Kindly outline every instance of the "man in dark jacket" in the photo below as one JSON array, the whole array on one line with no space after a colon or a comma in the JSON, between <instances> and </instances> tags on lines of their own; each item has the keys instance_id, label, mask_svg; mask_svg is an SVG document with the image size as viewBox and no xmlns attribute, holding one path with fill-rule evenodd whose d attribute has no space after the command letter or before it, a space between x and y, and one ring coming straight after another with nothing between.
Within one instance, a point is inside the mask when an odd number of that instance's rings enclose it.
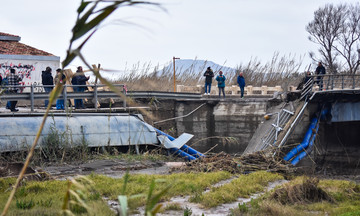
<instances>
[{"instance_id":1,"label":"man in dark jacket","mask_svg":"<svg viewBox=\"0 0 360 216\"><path fill-rule=\"evenodd\" d=\"M323 66L321 62L319 62L315 72L317 76L318 75L324 75L326 74L326 70L324 66ZM318 76L317 79L317 81L316 81L319 86L319 88L320 92L323 88L323 76Z\"/></svg>"},{"instance_id":2,"label":"man in dark jacket","mask_svg":"<svg viewBox=\"0 0 360 216\"><path fill-rule=\"evenodd\" d=\"M211 89L212 79L214 76L214 74L211 68L212 67L208 67L204 74L205 78L206 76L205 81L205 96L206 94L210 95Z\"/></svg>"},{"instance_id":3,"label":"man in dark jacket","mask_svg":"<svg viewBox=\"0 0 360 216\"><path fill-rule=\"evenodd\" d=\"M17 93L18 91L19 82L22 80L19 76L15 74L15 69L12 68L11 67L9 76L7 77L8 81L8 85L9 85L8 91L11 93ZM10 110L13 112L15 112L19 111L19 110L15 108L17 103L17 101L10 101Z\"/></svg>"},{"instance_id":4,"label":"man in dark jacket","mask_svg":"<svg viewBox=\"0 0 360 216\"><path fill-rule=\"evenodd\" d=\"M73 75L71 83L73 84L71 85L83 85L85 86L77 86L73 87L73 90L76 92L84 92L87 87L85 85L86 85L86 81L88 81L90 77L88 76L86 77L81 66L80 65L77 69L76 73ZM85 108L82 99L75 99L75 109Z\"/></svg>"},{"instance_id":5,"label":"man in dark jacket","mask_svg":"<svg viewBox=\"0 0 360 216\"><path fill-rule=\"evenodd\" d=\"M240 71L238 78L237 77L237 82L240 88L241 92L241 98L245 97L244 96L245 79L243 76L243 73L241 72Z\"/></svg>"},{"instance_id":6,"label":"man in dark jacket","mask_svg":"<svg viewBox=\"0 0 360 216\"><path fill-rule=\"evenodd\" d=\"M44 89L46 93L50 93L52 91L53 87L53 77L51 71L52 73L52 69L50 67L46 67L46 70L44 71L42 71L42 84L44 85ZM45 100L45 109L48 105L49 100Z\"/></svg>"}]
</instances>

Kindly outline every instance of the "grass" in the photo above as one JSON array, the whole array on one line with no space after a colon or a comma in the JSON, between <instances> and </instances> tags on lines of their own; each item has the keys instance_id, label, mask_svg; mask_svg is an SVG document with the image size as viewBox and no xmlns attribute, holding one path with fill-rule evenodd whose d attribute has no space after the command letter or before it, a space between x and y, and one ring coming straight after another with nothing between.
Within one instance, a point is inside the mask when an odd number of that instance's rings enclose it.
<instances>
[{"instance_id":1,"label":"grass","mask_svg":"<svg viewBox=\"0 0 360 216\"><path fill-rule=\"evenodd\" d=\"M67 181L52 180L43 182L31 181L22 181L21 185L15 194L14 201L10 204L10 209L7 215L55 215L59 215L61 209L63 204L63 201L67 187ZM95 215L115 215L109 208L105 202L94 191L87 196L87 204ZM2 178L0 181L0 208L3 208L10 193L11 185L15 184L16 178Z\"/></svg>"},{"instance_id":2,"label":"grass","mask_svg":"<svg viewBox=\"0 0 360 216\"><path fill-rule=\"evenodd\" d=\"M225 172L201 173L178 173L167 175L146 175L138 174L129 176L125 193L128 196L148 193L150 183L154 180L156 181L154 193L159 192L170 184L171 187L166 194L162 196L161 201L166 201L175 196L197 196L197 201L206 207L212 207L230 202L234 202L240 197L248 197L257 192L263 192L268 183L284 178L280 175L262 171L247 175L242 175L228 183L218 187L211 187L215 184L232 177L231 173ZM360 215L360 185L353 182L338 180L319 180L319 186L333 197L336 201L335 203L323 202L304 204L285 205L270 199L272 192L268 192L264 195L245 204L239 204L238 208L230 210L230 215L319 215L342 215L347 216ZM59 215L67 188L67 181L51 180L40 182L23 180L10 207L9 215ZM117 179L101 175L92 174L86 177L93 182L92 188L83 198L91 211L91 215L116 215L101 197L107 197L113 200L117 200L117 196L122 193L124 179ZM0 206L2 209L16 179L13 178L0 178ZM146 196L137 196L129 200L130 212L136 212L136 208L145 205ZM185 211L187 207L179 203L169 203L161 211ZM88 215L83 208L72 206L72 211L79 215ZM294 185L303 181L306 177L297 177L286 184ZM203 192L210 188L208 193ZM279 188L287 186L283 185Z\"/></svg>"},{"instance_id":3,"label":"grass","mask_svg":"<svg viewBox=\"0 0 360 216\"><path fill-rule=\"evenodd\" d=\"M248 214L251 215L318 215L341 215L345 216L356 215L360 215L360 185L350 181L338 180L320 180L318 186L335 199L335 203L325 202L327 201L288 205L283 205L280 203L270 199L271 192L266 193L265 195L255 200L258 204L254 205L248 204ZM290 185L300 184L306 177L302 176L294 179L290 182L280 187L287 187ZM243 207L232 210L233 215L241 215L241 210L245 207Z\"/></svg>"},{"instance_id":4,"label":"grass","mask_svg":"<svg viewBox=\"0 0 360 216\"><path fill-rule=\"evenodd\" d=\"M127 184L125 195L129 195L147 194L152 179L156 180L155 192L159 191L171 184L172 186L168 192L161 199L166 200L174 196L189 195L196 192L202 191L214 184L222 180L230 178L232 174L225 172L218 172L214 173L185 173L166 175L131 175ZM61 209L64 197L67 190L67 181L51 180L50 181L36 182L35 181L29 182L23 181L15 195L15 202L11 203L9 215L58 215ZM103 196L108 197L113 200L116 200L118 195L122 193L123 179L116 179L100 175L93 174L87 177L94 182L94 190L87 197L87 204L95 215L115 215L101 198ZM0 206L2 209L9 195L11 187L15 182L15 178L4 178L0 180ZM141 196L129 200L129 208L133 210L138 207L145 205L146 200L146 196ZM17 203L21 203L21 208L16 207Z\"/></svg>"},{"instance_id":5,"label":"grass","mask_svg":"<svg viewBox=\"0 0 360 216\"><path fill-rule=\"evenodd\" d=\"M196 201L200 203L204 206L208 208L217 206L221 204L226 203L234 202L240 197L248 198L250 195L264 190L264 189L268 184L270 182L283 179L282 175L267 172L263 171L258 171L260 172L255 172L248 175L242 175L228 183L219 187L212 187L210 192L202 194Z\"/></svg>"},{"instance_id":6,"label":"grass","mask_svg":"<svg viewBox=\"0 0 360 216\"><path fill-rule=\"evenodd\" d=\"M180 203L170 203L166 205L164 209L166 211L179 211L183 210L183 208Z\"/></svg>"},{"instance_id":7,"label":"grass","mask_svg":"<svg viewBox=\"0 0 360 216\"><path fill-rule=\"evenodd\" d=\"M157 180L155 191L159 191L162 190L170 184L172 185L168 192L162 197L163 200L167 200L175 196L182 196L189 195L203 191L207 188L210 188L214 184L220 181L230 178L231 174L227 172L216 172L212 173L179 173L168 175L146 175L142 174L136 175L131 175L127 184L127 189L124 193L129 196L133 195L146 193L150 184L153 179ZM95 182L95 186L99 192L105 196L115 200L122 188L123 183L123 179L116 179L101 175L92 174L89 178ZM138 197L130 201L128 206L132 209L141 206L145 204L145 197Z\"/></svg>"}]
</instances>

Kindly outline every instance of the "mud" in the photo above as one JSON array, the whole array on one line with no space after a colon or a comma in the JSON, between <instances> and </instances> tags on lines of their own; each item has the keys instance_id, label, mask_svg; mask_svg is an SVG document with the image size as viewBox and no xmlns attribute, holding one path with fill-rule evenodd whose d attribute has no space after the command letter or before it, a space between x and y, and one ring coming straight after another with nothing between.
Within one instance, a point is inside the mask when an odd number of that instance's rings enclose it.
<instances>
[{"instance_id":1,"label":"mud","mask_svg":"<svg viewBox=\"0 0 360 216\"><path fill-rule=\"evenodd\" d=\"M169 173L170 169L175 166L177 162L170 162L156 161L158 162L150 161L129 161L117 159L107 159L103 160L98 160L76 165L66 164L45 167L43 170L51 175L54 179L65 179L72 176L81 175L87 175L92 173L104 175L115 178L121 178L125 174L128 169L131 174L165 174Z\"/></svg>"}]
</instances>

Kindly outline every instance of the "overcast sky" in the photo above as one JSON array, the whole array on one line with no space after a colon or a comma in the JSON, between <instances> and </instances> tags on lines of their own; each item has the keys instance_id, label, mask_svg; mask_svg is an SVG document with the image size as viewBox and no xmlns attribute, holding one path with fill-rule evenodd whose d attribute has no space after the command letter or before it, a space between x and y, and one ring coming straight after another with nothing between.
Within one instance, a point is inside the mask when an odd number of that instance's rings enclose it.
<instances>
[{"instance_id":1,"label":"overcast sky","mask_svg":"<svg viewBox=\"0 0 360 216\"><path fill-rule=\"evenodd\" d=\"M140 7L136 8L125 7L119 9L110 17L105 26L98 31L84 49L84 54L90 63L101 63L103 68L121 70L131 68L133 64L139 63L143 64L149 62L153 65L165 65L175 56L184 59L196 59L208 60L231 67L235 67L241 63L246 63L252 58L256 57L265 63L270 60L275 51L283 55L289 55L305 56L304 61L311 62L307 54L311 50L315 51L317 47L307 39L308 35L305 29L306 25L312 20L314 11L328 3L338 4L344 2L340 0L165 0L151 2L160 2L167 11L165 12L155 7L149 8ZM0 31L21 36L21 42L34 47L51 53L64 59L71 35L71 31L76 19L76 10L81 1L78 0L2 0L3 7L0 14ZM137 25L122 24L115 20L120 20L133 23ZM72 65L77 65L80 61L75 61ZM355 3L353 0L345 1Z\"/></svg>"}]
</instances>

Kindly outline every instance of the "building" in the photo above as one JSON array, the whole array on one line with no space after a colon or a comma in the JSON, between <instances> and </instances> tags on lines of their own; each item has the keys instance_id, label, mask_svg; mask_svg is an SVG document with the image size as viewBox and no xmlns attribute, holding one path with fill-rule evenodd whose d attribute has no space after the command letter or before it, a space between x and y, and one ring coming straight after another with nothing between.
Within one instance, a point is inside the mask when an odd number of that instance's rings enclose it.
<instances>
[{"instance_id":1,"label":"building","mask_svg":"<svg viewBox=\"0 0 360 216\"><path fill-rule=\"evenodd\" d=\"M26 86L33 84L37 85L37 84L41 85L41 73L49 66L52 70L53 75L55 75L56 71L60 64L60 57L24 44L19 42L21 38L18 36L0 32L0 73L3 78L9 73L11 68L15 69L17 74L22 77L22 82L21 84ZM43 88L36 88L37 91L41 91ZM25 91L29 91L29 88L25 88L24 92Z\"/></svg>"}]
</instances>

